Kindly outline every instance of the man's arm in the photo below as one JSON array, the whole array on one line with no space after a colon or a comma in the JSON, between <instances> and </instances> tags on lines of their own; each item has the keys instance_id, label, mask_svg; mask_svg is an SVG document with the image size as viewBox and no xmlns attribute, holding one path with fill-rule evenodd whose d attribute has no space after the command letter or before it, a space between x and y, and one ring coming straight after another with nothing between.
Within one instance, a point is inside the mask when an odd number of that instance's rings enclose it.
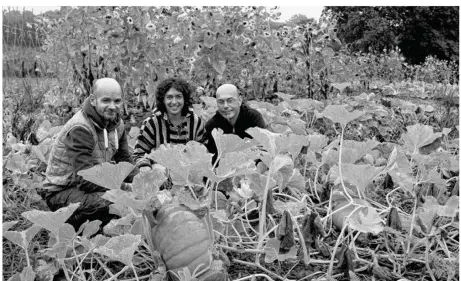
<instances>
[{"instance_id":1,"label":"man's arm","mask_svg":"<svg viewBox=\"0 0 461 281\"><path fill-rule=\"evenodd\" d=\"M92 154L95 144L93 137L90 132L83 127L77 126L71 129L64 140L66 152L73 167L74 171L72 176L71 187L75 186L84 191L89 192L104 191L107 189L89 181L85 180L80 176L76 174L80 171L94 167L93 157Z\"/></svg>"},{"instance_id":2,"label":"man's arm","mask_svg":"<svg viewBox=\"0 0 461 281\"><path fill-rule=\"evenodd\" d=\"M251 115L255 127L259 127L265 129L267 129L267 125L262 115L259 111L255 110Z\"/></svg>"},{"instance_id":3,"label":"man's arm","mask_svg":"<svg viewBox=\"0 0 461 281\"><path fill-rule=\"evenodd\" d=\"M119 146L118 150L114 156L114 159L116 163L123 162L128 162L132 164L135 164L133 158L130 153L129 150L128 142L128 138L125 129L122 133L122 136L119 141Z\"/></svg>"},{"instance_id":4,"label":"man's arm","mask_svg":"<svg viewBox=\"0 0 461 281\"><path fill-rule=\"evenodd\" d=\"M214 128L213 124L209 121L205 126L203 140L203 142L207 149L209 153L216 154L217 152L217 148L214 139L212 135L212 131Z\"/></svg>"}]
</instances>

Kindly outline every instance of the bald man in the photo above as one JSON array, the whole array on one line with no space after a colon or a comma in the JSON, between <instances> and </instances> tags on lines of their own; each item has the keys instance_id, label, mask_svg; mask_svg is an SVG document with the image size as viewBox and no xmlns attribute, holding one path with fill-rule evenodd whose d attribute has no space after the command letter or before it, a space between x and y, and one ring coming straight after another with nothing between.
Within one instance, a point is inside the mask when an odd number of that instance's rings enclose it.
<instances>
[{"instance_id":1,"label":"bald man","mask_svg":"<svg viewBox=\"0 0 461 281\"><path fill-rule=\"evenodd\" d=\"M105 162L129 162L134 164L129 152L127 137L124 124L120 113L122 106L122 88L116 80L109 78L103 78L96 81L93 86L93 93L83 102L82 107L64 126L54 141L48 163L42 196L51 210L54 211L69 204L80 202L81 204L67 222L74 226L76 230L87 220L102 220L102 227L117 215L109 214L110 201L100 198L107 189L85 180L77 174L80 170L84 170ZM129 184L123 184L122 189L126 188Z\"/></svg>"},{"instance_id":2,"label":"bald man","mask_svg":"<svg viewBox=\"0 0 461 281\"><path fill-rule=\"evenodd\" d=\"M205 124L205 143L210 153L216 154L217 150L211 133L213 129L220 128L226 134L235 134L242 138L251 138L251 136L245 132L248 128L255 127L266 128L266 124L262 115L256 110L243 103L242 99L236 86L231 84L224 84L217 89L216 94L218 109L217 113Z\"/></svg>"}]
</instances>

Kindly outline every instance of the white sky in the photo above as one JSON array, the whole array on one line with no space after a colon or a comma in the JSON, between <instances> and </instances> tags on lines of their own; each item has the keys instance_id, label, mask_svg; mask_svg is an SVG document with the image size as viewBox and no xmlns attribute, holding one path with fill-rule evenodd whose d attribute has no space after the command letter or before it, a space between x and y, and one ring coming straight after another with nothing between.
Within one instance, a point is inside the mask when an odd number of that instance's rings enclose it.
<instances>
[{"instance_id":1,"label":"white sky","mask_svg":"<svg viewBox=\"0 0 461 281\"><path fill-rule=\"evenodd\" d=\"M322 11L323 6L280 6L280 11L282 14L279 21L285 21L295 14L302 14L315 19L318 20ZM12 6L12 8L21 10L25 7L26 10L34 11L34 14L38 14L42 12L52 10L59 9L59 6L16 6ZM214 5L218 5L218 2ZM5 8L5 6L2 7Z\"/></svg>"}]
</instances>

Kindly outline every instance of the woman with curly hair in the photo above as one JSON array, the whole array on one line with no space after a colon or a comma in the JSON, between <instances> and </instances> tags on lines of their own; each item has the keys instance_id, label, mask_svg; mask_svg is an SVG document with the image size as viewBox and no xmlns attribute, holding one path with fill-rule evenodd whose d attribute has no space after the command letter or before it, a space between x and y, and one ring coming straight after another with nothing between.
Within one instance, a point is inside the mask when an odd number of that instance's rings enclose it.
<instances>
[{"instance_id":1,"label":"woman with curly hair","mask_svg":"<svg viewBox=\"0 0 461 281\"><path fill-rule=\"evenodd\" d=\"M152 115L143 121L141 129L135 145L134 153L134 157L137 166L142 172L151 169L153 161L144 156L150 153L153 149L157 149L161 144L184 144L192 140L201 142L204 134L204 122L192 109L191 95L193 90L189 83L182 79L178 78L167 78L159 84L156 90L156 97L157 105Z\"/></svg>"}]
</instances>

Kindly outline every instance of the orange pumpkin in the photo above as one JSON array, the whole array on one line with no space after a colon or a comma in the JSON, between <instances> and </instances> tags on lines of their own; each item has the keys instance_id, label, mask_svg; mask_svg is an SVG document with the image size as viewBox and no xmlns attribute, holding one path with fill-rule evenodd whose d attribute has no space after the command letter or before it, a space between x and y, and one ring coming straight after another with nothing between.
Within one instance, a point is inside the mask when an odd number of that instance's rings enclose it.
<instances>
[{"instance_id":1,"label":"orange pumpkin","mask_svg":"<svg viewBox=\"0 0 461 281\"><path fill-rule=\"evenodd\" d=\"M152 228L152 238L155 249L159 251L168 270L176 274L185 267L188 267L191 275L199 264L203 265L197 270L200 271L211 264L211 256L208 249L212 244L212 240L209 234L206 224L193 213L188 210L184 207L179 205L166 205L160 209L156 216L158 224ZM209 270L199 276L197 280L210 280L223 281L227 280L227 273L221 271ZM180 280L173 274L169 274L173 280Z\"/></svg>"}]
</instances>

